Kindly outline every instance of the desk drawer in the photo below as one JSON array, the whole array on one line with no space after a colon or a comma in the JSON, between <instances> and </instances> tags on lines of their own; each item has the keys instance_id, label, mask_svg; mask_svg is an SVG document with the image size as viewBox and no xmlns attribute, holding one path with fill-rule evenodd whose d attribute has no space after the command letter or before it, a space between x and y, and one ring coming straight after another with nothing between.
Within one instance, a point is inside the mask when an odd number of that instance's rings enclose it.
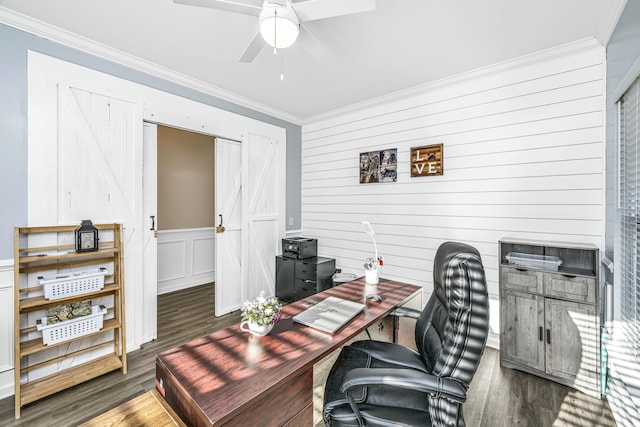
<instances>
[{"instance_id":1,"label":"desk drawer","mask_svg":"<svg viewBox=\"0 0 640 427\"><path fill-rule=\"evenodd\" d=\"M279 383L275 385L257 402L247 403L240 414L223 425L236 427L257 426L281 426L288 425L309 426L313 425L313 413L304 410L313 403L313 368L307 370L297 377L289 378L283 378ZM296 420L297 424L291 424L292 420Z\"/></svg>"},{"instance_id":2,"label":"desk drawer","mask_svg":"<svg viewBox=\"0 0 640 427\"><path fill-rule=\"evenodd\" d=\"M544 278L544 291L545 295L569 300L579 302L595 304L596 300L596 282L595 277L587 277L583 276L567 275L560 273L552 273L546 272Z\"/></svg>"},{"instance_id":3,"label":"desk drawer","mask_svg":"<svg viewBox=\"0 0 640 427\"><path fill-rule=\"evenodd\" d=\"M504 288L532 293L542 293L543 289L543 278L544 272L540 271L523 269L514 267L502 266L502 281Z\"/></svg>"},{"instance_id":4,"label":"desk drawer","mask_svg":"<svg viewBox=\"0 0 640 427\"><path fill-rule=\"evenodd\" d=\"M295 284L295 288L296 298L303 298L317 293L317 285L313 282L296 279Z\"/></svg>"},{"instance_id":5,"label":"desk drawer","mask_svg":"<svg viewBox=\"0 0 640 427\"><path fill-rule=\"evenodd\" d=\"M295 278L300 279L316 280L317 272L317 268L318 268L316 263L309 263L297 261L295 268Z\"/></svg>"}]
</instances>

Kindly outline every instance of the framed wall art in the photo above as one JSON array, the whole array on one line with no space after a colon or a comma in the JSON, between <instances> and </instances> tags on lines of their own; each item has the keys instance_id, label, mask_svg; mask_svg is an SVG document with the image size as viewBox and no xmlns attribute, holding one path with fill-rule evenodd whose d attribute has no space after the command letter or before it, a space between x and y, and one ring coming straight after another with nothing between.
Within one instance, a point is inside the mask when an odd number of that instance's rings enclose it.
<instances>
[{"instance_id":1,"label":"framed wall art","mask_svg":"<svg viewBox=\"0 0 640 427\"><path fill-rule=\"evenodd\" d=\"M397 182L397 149L389 149L360 153L360 184L371 183Z\"/></svg>"},{"instance_id":2,"label":"framed wall art","mask_svg":"<svg viewBox=\"0 0 640 427\"><path fill-rule=\"evenodd\" d=\"M443 144L435 144L426 146L414 147L411 148L411 177L431 176L438 175L443 175L443 163L444 159L443 152Z\"/></svg>"}]
</instances>

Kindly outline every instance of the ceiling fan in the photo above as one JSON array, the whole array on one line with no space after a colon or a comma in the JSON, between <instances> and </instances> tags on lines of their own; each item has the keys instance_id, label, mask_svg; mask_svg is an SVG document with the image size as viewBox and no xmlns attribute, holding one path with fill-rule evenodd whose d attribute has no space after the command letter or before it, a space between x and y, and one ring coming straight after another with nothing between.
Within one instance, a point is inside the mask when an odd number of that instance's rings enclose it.
<instances>
[{"instance_id":1,"label":"ceiling fan","mask_svg":"<svg viewBox=\"0 0 640 427\"><path fill-rule=\"evenodd\" d=\"M172 0L178 4L191 5L251 15L258 17L258 30L240 58L240 62L251 62L258 54L266 44L274 48L274 50L289 47L296 41L301 28L310 34L309 30L304 26L304 22L375 10L376 6L376 0L306 0L294 2L290 0Z\"/></svg>"}]
</instances>

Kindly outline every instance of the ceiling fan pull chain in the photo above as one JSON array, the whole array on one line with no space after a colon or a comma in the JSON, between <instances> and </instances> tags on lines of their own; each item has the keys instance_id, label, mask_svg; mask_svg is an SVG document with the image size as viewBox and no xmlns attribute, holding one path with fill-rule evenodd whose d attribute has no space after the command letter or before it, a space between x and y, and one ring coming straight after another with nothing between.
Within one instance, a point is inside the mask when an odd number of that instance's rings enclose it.
<instances>
[{"instance_id":1,"label":"ceiling fan pull chain","mask_svg":"<svg viewBox=\"0 0 640 427\"><path fill-rule=\"evenodd\" d=\"M274 55L277 55L277 27L278 19L277 14L277 9L274 9L274 51Z\"/></svg>"}]
</instances>

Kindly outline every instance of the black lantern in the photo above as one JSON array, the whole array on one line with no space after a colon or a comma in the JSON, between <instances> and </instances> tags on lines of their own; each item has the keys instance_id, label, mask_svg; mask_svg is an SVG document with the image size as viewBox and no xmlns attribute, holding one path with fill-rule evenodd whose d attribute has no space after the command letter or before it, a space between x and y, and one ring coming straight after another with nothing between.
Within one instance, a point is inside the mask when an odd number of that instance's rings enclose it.
<instances>
[{"instance_id":1,"label":"black lantern","mask_svg":"<svg viewBox=\"0 0 640 427\"><path fill-rule=\"evenodd\" d=\"M83 252L98 251L98 229L93 226L91 220L82 220L80 227L76 229L75 233L76 237L76 252Z\"/></svg>"}]
</instances>

